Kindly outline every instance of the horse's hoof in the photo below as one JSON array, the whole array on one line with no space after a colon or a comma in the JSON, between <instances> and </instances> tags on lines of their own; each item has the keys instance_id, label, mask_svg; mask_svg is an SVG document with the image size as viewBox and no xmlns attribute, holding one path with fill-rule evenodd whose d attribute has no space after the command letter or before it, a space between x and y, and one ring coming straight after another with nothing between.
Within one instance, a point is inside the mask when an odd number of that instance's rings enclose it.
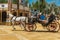
<instances>
[{"instance_id":1,"label":"horse's hoof","mask_svg":"<svg viewBox=\"0 0 60 40\"><path fill-rule=\"evenodd\" d=\"M16 29L15 27L14 30Z\"/></svg>"},{"instance_id":2,"label":"horse's hoof","mask_svg":"<svg viewBox=\"0 0 60 40\"><path fill-rule=\"evenodd\" d=\"M15 31L16 29L15 28L11 31Z\"/></svg>"},{"instance_id":3,"label":"horse's hoof","mask_svg":"<svg viewBox=\"0 0 60 40\"><path fill-rule=\"evenodd\" d=\"M26 29L22 29L25 31L26 31Z\"/></svg>"}]
</instances>

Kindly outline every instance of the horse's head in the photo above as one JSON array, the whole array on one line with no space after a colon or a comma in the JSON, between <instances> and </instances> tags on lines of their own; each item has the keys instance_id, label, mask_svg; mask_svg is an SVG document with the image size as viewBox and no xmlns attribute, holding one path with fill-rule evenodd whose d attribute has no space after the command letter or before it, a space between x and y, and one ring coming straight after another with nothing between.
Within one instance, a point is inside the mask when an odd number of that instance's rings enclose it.
<instances>
[{"instance_id":1,"label":"horse's head","mask_svg":"<svg viewBox=\"0 0 60 40\"><path fill-rule=\"evenodd\" d=\"M9 12L8 11L7 17L11 17L10 18L14 16Z\"/></svg>"}]
</instances>

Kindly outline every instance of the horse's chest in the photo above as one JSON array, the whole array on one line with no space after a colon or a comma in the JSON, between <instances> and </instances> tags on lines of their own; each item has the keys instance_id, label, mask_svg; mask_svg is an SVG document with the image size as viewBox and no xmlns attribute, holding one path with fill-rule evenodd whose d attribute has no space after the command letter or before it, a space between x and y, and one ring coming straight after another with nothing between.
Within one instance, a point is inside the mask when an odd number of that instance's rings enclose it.
<instances>
[{"instance_id":1,"label":"horse's chest","mask_svg":"<svg viewBox=\"0 0 60 40\"><path fill-rule=\"evenodd\" d=\"M26 19L24 18L16 18L16 21L24 21Z\"/></svg>"}]
</instances>

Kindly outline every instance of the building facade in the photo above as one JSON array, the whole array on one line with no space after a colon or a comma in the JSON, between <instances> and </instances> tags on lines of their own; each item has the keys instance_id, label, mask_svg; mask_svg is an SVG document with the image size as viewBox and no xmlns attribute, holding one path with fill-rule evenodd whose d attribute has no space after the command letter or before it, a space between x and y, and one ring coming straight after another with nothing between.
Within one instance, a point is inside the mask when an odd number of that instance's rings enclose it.
<instances>
[{"instance_id":1,"label":"building facade","mask_svg":"<svg viewBox=\"0 0 60 40\"><path fill-rule=\"evenodd\" d=\"M7 11L9 11L15 16L28 16L29 14L29 7L28 6L24 6L23 2L22 4L23 0L19 0L19 9L16 8L18 8L17 4L12 3L12 0L8 0L7 3L0 3L0 24L4 24L9 23L5 21L7 21L7 13L8 15ZM27 3L27 5L28 5L28 4Z\"/></svg>"}]
</instances>

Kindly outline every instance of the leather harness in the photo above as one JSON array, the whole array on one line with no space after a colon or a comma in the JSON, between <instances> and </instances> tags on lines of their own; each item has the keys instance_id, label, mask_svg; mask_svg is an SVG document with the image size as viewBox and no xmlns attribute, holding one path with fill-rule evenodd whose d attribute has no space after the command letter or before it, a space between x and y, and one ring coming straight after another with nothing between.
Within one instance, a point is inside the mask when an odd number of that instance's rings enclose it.
<instances>
[{"instance_id":1,"label":"leather harness","mask_svg":"<svg viewBox=\"0 0 60 40\"><path fill-rule=\"evenodd\" d=\"M10 19L12 20L14 17L14 16ZM14 21L15 21L17 17L16 17Z\"/></svg>"}]
</instances>

